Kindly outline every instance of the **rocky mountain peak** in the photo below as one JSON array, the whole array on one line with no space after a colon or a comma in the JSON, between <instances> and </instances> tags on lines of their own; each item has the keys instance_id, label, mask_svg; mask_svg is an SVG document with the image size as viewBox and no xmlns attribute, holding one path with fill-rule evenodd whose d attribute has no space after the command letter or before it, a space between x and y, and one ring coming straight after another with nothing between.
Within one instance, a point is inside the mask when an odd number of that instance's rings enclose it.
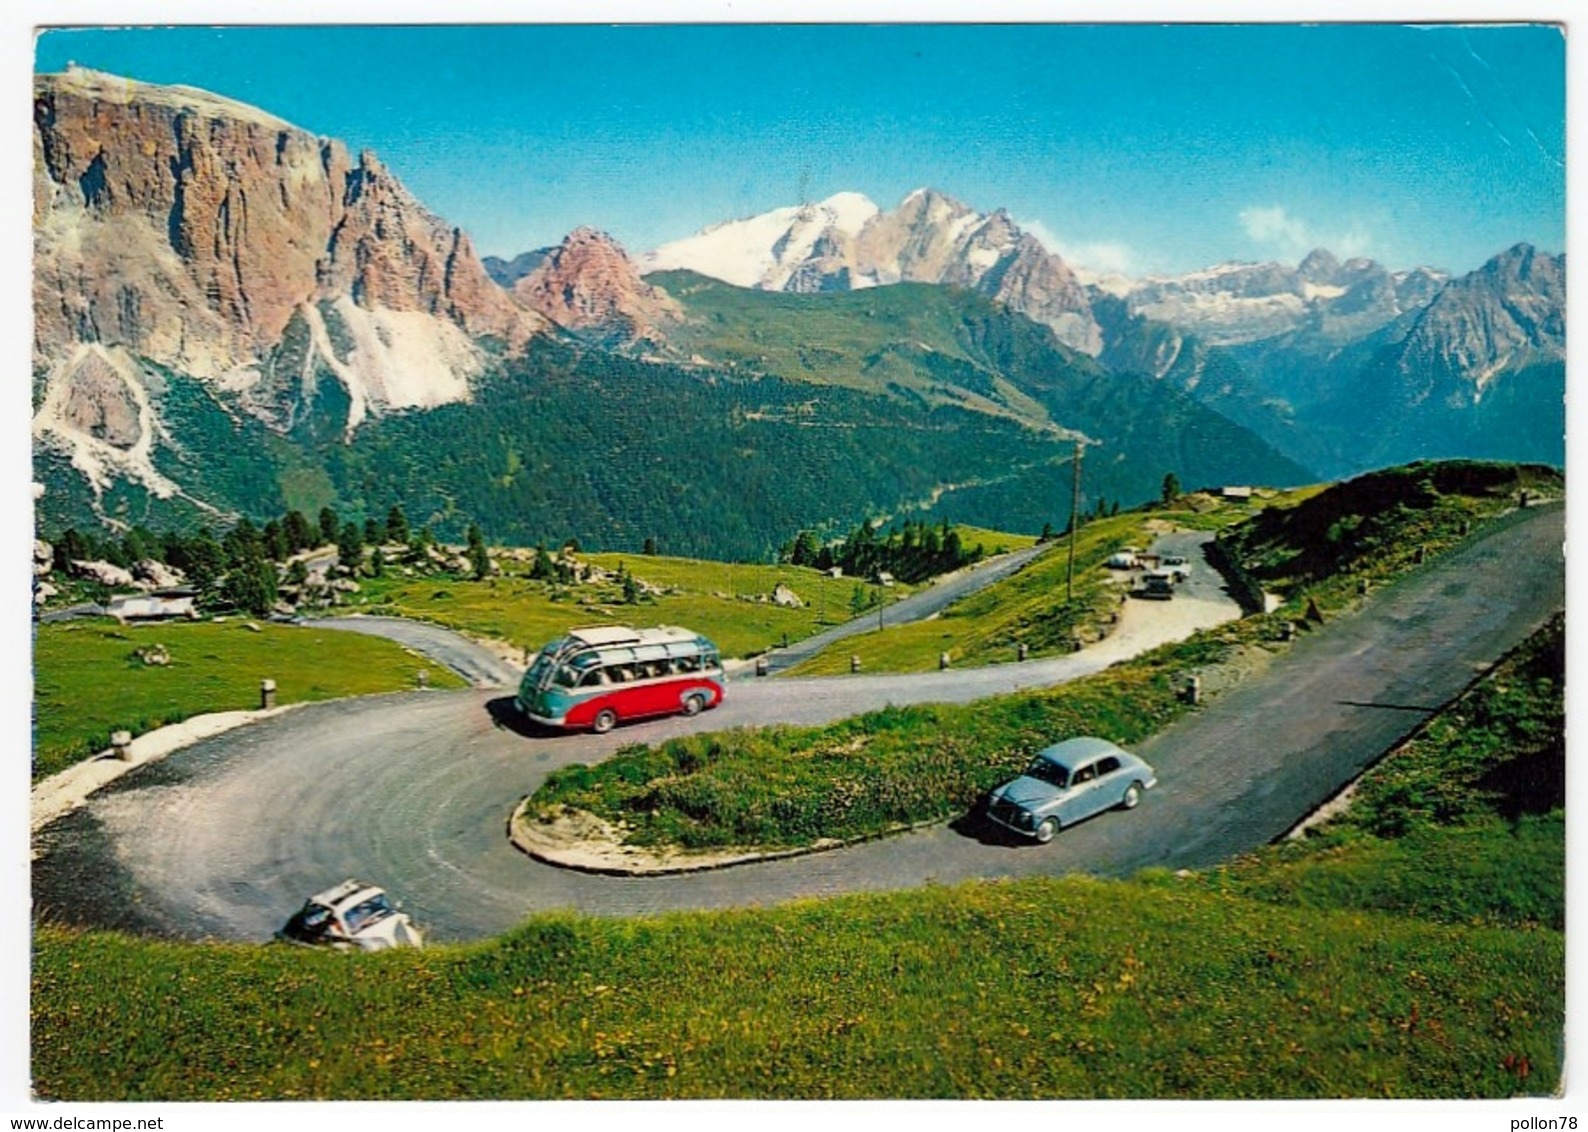
<instances>
[{"instance_id":1,"label":"rocky mountain peak","mask_svg":"<svg viewBox=\"0 0 1588 1132\"><path fill-rule=\"evenodd\" d=\"M537 265L514 284L513 292L523 303L566 329L624 342L658 338L662 324L681 315L676 303L663 291L642 281L635 263L611 236L589 226L575 229Z\"/></svg>"},{"instance_id":2,"label":"rocky mountain peak","mask_svg":"<svg viewBox=\"0 0 1588 1132\"><path fill-rule=\"evenodd\" d=\"M1320 247L1314 249L1305 256L1298 266L1297 273L1303 280L1313 283L1332 283L1341 267L1340 261L1328 250Z\"/></svg>"},{"instance_id":3,"label":"rocky mountain peak","mask_svg":"<svg viewBox=\"0 0 1588 1132\"><path fill-rule=\"evenodd\" d=\"M1445 285L1423 311L1402 346L1399 367L1402 373L1416 376L1419 386L1452 402L1476 401L1498 375L1538 361L1565 357L1565 257L1541 252L1524 242L1496 255L1476 270Z\"/></svg>"},{"instance_id":4,"label":"rocky mountain peak","mask_svg":"<svg viewBox=\"0 0 1588 1132\"><path fill-rule=\"evenodd\" d=\"M125 465L130 430L114 426L131 398L153 414L135 442L144 453L161 430L143 378L152 366L208 382L275 428L289 428L318 379L339 382L347 392L347 430L389 408L432 405L465 398L487 355L475 340L489 336L513 351L550 325L491 282L465 234L429 213L372 152L353 160L341 142L316 136L256 108L188 87L156 86L76 68L63 74L34 76L34 358L48 385L80 383L79 396L43 399L67 412L41 413L34 430L48 443L69 449L79 468ZM105 427L82 430L79 425L102 417Z\"/></svg>"}]
</instances>

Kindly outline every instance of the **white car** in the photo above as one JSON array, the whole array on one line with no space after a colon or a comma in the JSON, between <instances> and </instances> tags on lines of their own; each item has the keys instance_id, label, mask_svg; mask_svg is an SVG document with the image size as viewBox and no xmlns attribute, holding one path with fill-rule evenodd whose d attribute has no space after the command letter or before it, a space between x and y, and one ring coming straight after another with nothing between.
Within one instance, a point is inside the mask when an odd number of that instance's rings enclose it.
<instances>
[{"instance_id":1,"label":"white car","mask_svg":"<svg viewBox=\"0 0 1588 1132\"><path fill-rule=\"evenodd\" d=\"M1184 582L1190 575L1192 567L1188 559L1182 556L1171 555L1161 558L1159 565L1159 570L1171 574L1176 582Z\"/></svg>"},{"instance_id":2,"label":"white car","mask_svg":"<svg viewBox=\"0 0 1588 1132\"><path fill-rule=\"evenodd\" d=\"M381 888L349 879L334 887L311 897L277 934L277 938L296 943L345 950L377 951L395 947L422 947L422 937L407 915L393 907Z\"/></svg>"}]
</instances>

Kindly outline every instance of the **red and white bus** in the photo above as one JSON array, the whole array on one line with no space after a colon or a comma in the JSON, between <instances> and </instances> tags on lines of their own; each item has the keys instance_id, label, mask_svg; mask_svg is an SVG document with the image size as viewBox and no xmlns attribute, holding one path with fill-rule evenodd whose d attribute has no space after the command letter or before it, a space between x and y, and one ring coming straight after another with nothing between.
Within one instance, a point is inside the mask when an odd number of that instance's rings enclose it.
<instances>
[{"instance_id":1,"label":"red and white bus","mask_svg":"<svg viewBox=\"0 0 1588 1132\"><path fill-rule=\"evenodd\" d=\"M711 641L691 631L673 626L639 630L616 625L575 629L544 647L524 675L515 704L525 715L539 723L560 728L588 728L603 734L624 720L675 713L693 715L722 702L725 680L719 650Z\"/></svg>"}]
</instances>

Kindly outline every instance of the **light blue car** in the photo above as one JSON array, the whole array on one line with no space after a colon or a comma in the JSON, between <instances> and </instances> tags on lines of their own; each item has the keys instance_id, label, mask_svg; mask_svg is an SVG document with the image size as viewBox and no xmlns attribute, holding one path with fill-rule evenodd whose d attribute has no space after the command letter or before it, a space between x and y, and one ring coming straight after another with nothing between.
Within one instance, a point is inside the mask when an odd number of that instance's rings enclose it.
<instances>
[{"instance_id":1,"label":"light blue car","mask_svg":"<svg viewBox=\"0 0 1588 1132\"><path fill-rule=\"evenodd\" d=\"M1041 843L1050 842L1061 829L1114 806L1130 810L1139 803L1142 793L1158 784L1154 770L1141 759L1105 739L1084 736L1063 741L1041 750L1023 775L993 790L986 815L994 824Z\"/></svg>"}]
</instances>

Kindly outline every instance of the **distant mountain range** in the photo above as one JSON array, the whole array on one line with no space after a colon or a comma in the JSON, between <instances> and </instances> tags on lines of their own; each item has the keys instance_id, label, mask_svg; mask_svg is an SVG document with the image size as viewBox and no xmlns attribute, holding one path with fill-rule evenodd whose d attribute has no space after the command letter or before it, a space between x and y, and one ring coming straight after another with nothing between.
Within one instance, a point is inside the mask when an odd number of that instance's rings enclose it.
<instances>
[{"instance_id":1,"label":"distant mountain range","mask_svg":"<svg viewBox=\"0 0 1588 1132\"><path fill-rule=\"evenodd\" d=\"M1333 476L1393 461L1478 453L1557 463L1564 460L1564 260L1520 243L1460 280L1429 266L1394 273L1369 258L1340 259L1317 248L1296 264L1231 262L1175 277L1102 277L1067 265L1000 211L983 214L929 189L920 189L888 213L857 193L842 193L820 203L720 224L640 258L641 269L684 267L740 286L785 291L856 289L912 280L967 287L1051 327L1060 340L1118 372L1144 372L1165 380L1252 429L1290 457Z\"/></svg>"},{"instance_id":2,"label":"distant mountain range","mask_svg":"<svg viewBox=\"0 0 1588 1132\"><path fill-rule=\"evenodd\" d=\"M919 507L1031 529L1056 520L1062 467L1076 437L1096 446L1087 464L1089 494L1135 503L1172 470L1185 482L1291 482L1429 454L1563 460L1564 259L1520 245L1460 280L1314 252L1298 265L1231 264L1171 279L1096 279L1073 269L1000 210L985 214L927 188L887 212L853 192L725 223L635 258L593 227L509 261L477 257L466 234L429 213L379 161L239 103L187 87L158 87L77 69L35 77L34 441L42 523L211 521L325 504L380 514L394 501L445 529L479 519L489 533L614 545L648 535L701 552L758 554L800 527ZM625 485L629 462L692 429L688 462L651 457L654 491L714 501L713 508L665 505ZM761 461L792 489L783 498L734 476Z\"/></svg>"}]
</instances>

